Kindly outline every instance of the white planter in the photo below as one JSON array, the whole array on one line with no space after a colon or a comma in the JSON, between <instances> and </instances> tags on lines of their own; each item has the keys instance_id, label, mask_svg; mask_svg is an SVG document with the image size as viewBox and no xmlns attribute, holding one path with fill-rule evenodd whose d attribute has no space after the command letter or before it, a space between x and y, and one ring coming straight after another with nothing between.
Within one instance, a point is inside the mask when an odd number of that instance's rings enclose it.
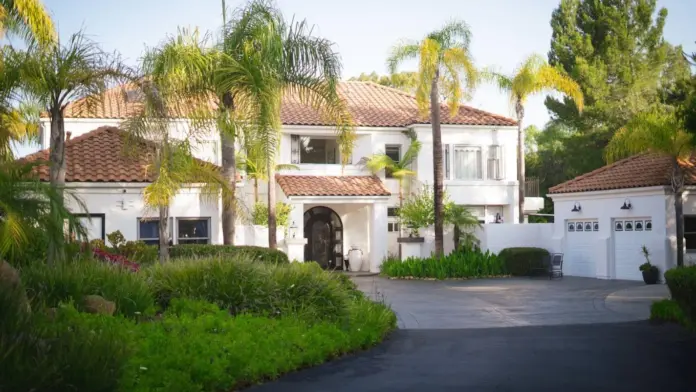
<instances>
[{"instance_id":1,"label":"white planter","mask_svg":"<svg viewBox=\"0 0 696 392\"><path fill-rule=\"evenodd\" d=\"M356 272L361 271L362 266L363 262L363 252L359 249L351 249L348 253L348 258L351 272Z\"/></svg>"},{"instance_id":2,"label":"white planter","mask_svg":"<svg viewBox=\"0 0 696 392\"><path fill-rule=\"evenodd\" d=\"M417 258L422 258L422 250L424 243L424 237L402 237L397 239L397 241L401 246L401 259L405 260L412 257Z\"/></svg>"}]
</instances>

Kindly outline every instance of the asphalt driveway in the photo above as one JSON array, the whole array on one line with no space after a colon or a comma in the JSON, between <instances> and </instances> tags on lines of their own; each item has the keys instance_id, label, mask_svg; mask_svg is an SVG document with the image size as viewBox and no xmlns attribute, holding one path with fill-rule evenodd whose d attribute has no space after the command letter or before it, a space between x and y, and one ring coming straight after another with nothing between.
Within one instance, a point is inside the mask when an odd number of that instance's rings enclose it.
<instances>
[{"instance_id":1,"label":"asphalt driveway","mask_svg":"<svg viewBox=\"0 0 696 392\"><path fill-rule=\"evenodd\" d=\"M634 282L616 282L567 277L563 280L509 279L451 282L417 281L390 281L379 278L357 278L358 285L367 293L390 304L398 315L400 328L383 344L371 350L285 376L278 380L252 389L256 391L419 391L655 391L693 391L696 385L696 336L674 325L652 325L646 321L648 304L666 294L665 286L648 287Z\"/></svg>"}]
</instances>

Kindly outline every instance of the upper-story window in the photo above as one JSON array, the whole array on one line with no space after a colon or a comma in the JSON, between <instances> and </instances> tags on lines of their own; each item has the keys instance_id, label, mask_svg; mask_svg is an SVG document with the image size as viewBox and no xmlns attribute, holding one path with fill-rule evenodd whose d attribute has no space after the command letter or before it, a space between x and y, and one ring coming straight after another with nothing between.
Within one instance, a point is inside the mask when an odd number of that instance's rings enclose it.
<instances>
[{"instance_id":1,"label":"upper-story window","mask_svg":"<svg viewBox=\"0 0 696 392\"><path fill-rule=\"evenodd\" d=\"M401 159L401 146L399 145L386 145L385 148L385 154L395 162L399 162ZM385 174L386 178L393 178L392 171L387 168L386 170L385 168Z\"/></svg>"},{"instance_id":2,"label":"upper-story window","mask_svg":"<svg viewBox=\"0 0 696 392\"><path fill-rule=\"evenodd\" d=\"M456 145L454 147L454 158L453 162L454 170L454 179L459 180L478 180L483 179L482 164L482 154L481 147L476 146Z\"/></svg>"},{"instance_id":3,"label":"upper-story window","mask_svg":"<svg viewBox=\"0 0 696 392\"><path fill-rule=\"evenodd\" d=\"M499 145L491 145L488 149L488 157L487 176L489 180L498 180L503 179L504 175L502 169L502 147Z\"/></svg>"},{"instance_id":4,"label":"upper-story window","mask_svg":"<svg viewBox=\"0 0 696 392\"><path fill-rule=\"evenodd\" d=\"M292 135L291 139L292 163L309 164L335 164L339 163L339 146L336 137L315 137Z\"/></svg>"}]
</instances>

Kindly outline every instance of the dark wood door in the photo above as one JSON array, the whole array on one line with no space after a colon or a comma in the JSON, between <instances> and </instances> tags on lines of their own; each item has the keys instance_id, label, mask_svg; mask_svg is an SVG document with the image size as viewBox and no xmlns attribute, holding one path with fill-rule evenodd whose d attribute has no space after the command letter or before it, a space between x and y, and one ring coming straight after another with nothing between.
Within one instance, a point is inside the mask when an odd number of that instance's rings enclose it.
<instances>
[{"instance_id":1,"label":"dark wood door","mask_svg":"<svg viewBox=\"0 0 696 392\"><path fill-rule=\"evenodd\" d=\"M342 245L342 223L336 213L332 210L326 207L315 207L305 212L305 220L304 234L308 241L305 247L305 261L315 261L324 268L329 269L342 268L343 264Z\"/></svg>"}]
</instances>

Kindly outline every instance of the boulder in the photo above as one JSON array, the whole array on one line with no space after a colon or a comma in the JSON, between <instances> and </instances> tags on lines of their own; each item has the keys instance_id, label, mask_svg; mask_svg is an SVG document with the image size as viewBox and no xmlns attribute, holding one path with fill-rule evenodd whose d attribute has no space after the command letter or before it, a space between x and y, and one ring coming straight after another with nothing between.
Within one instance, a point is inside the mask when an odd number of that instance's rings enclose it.
<instances>
[{"instance_id":1,"label":"boulder","mask_svg":"<svg viewBox=\"0 0 696 392\"><path fill-rule=\"evenodd\" d=\"M29 312L32 310L26 293L21 284L21 280L19 272L7 262L0 260L0 285L4 286L14 291L18 291L18 300L21 305L21 309L25 309Z\"/></svg>"},{"instance_id":2,"label":"boulder","mask_svg":"<svg viewBox=\"0 0 696 392\"><path fill-rule=\"evenodd\" d=\"M85 312L90 313L96 314L113 315L116 309L116 305L113 301L109 301L98 295L87 295L84 299L84 306Z\"/></svg>"}]
</instances>

